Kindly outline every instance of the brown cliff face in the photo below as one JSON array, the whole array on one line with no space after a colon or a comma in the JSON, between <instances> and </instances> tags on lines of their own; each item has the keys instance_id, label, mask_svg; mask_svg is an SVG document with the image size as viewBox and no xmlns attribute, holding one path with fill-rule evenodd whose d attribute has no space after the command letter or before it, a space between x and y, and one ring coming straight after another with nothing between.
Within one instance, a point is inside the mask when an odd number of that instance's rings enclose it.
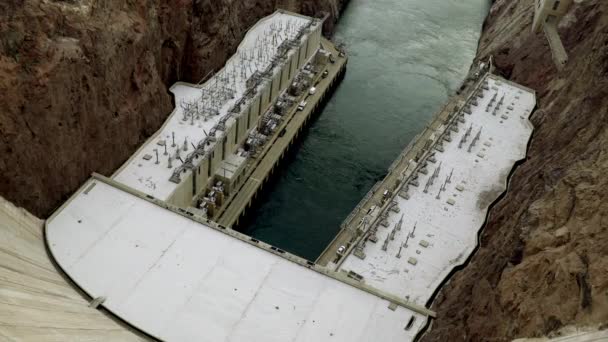
<instances>
[{"instance_id":1,"label":"brown cliff face","mask_svg":"<svg viewBox=\"0 0 608 342\"><path fill-rule=\"evenodd\" d=\"M248 28L262 17L282 8L313 16L329 13L331 17L326 24L325 31L330 32L340 11L346 0L191 0L131 1L63 0L9 0L0 2L0 155L0 194L39 217L46 217L88 178L93 171L109 175L129 157L145 139L158 129L173 108L172 99L166 89L177 80L197 82L211 71L219 69L232 54Z\"/></svg>"},{"instance_id":2,"label":"brown cliff face","mask_svg":"<svg viewBox=\"0 0 608 342\"><path fill-rule=\"evenodd\" d=\"M527 159L513 174L507 195L491 210L488 223L481 237L481 247L464 270L457 273L440 293L433 306L439 316L423 341L508 341L517 337L535 337L555 332L565 325L592 326L608 322L608 2L601 0L588 0L579 2L560 26L560 33L570 56L570 61L564 70L558 72L552 63L550 50L543 34L530 34L533 11L533 0L504 0L496 1L486 22L480 44L479 59L494 55L497 69L512 80L537 90L539 110L531 117L535 128Z\"/></svg>"}]
</instances>

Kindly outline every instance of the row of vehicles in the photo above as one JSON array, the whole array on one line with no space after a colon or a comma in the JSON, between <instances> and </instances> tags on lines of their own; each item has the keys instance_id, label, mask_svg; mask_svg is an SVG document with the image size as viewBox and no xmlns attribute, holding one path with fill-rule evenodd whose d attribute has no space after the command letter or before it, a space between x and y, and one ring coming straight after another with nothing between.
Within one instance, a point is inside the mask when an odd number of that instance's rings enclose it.
<instances>
[{"instance_id":1,"label":"row of vehicles","mask_svg":"<svg viewBox=\"0 0 608 342\"><path fill-rule=\"evenodd\" d=\"M308 101L305 100L301 101L297 108L298 111L303 111L307 104L307 102ZM308 94L310 96L315 94L317 90L314 86L310 88ZM322 77L325 78L328 76L328 71L326 70L322 73Z\"/></svg>"}]
</instances>

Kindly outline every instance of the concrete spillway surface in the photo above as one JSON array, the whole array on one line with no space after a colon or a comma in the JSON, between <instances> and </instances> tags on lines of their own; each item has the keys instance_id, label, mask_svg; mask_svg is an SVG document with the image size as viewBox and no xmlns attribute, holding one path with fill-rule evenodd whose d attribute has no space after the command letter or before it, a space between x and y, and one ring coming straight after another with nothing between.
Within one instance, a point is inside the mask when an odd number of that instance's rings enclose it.
<instances>
[{"instance_id":1,"label":"concrete spillway surface","mask_svg":"<svg viewBox=\"0 0 608 342\"><path fill-rule=\"evenodd\" d=\"M533 129L529 119L536 102L534 92L494 76L490 75L470 100L470 114L466 108L451 127L444 126L436 132L436 144L417 165L411 160L408 172L416 171L400 189L387 206L385 225L377 224L383 221L381 212L374 212L368 222L377 222L368 230L367 241L359 243L360 251L346 256L338 269L359 273L367 284L424 305L454 268L463 264L478 244L477 236L485 220L489 206L506 190L509 175L516 162L525 158L528 142ZM442 131L449 132L449 137L441 135Z\"/></svg>"},{"instance_id":2,"label":"concrete spillway surface","mask_svg":"<svg viewBox=\"0 0 608 342\"><path fill-rule=\"evenodd\" d=\"M43 222L0 198L0 341L139 341L144 340L135 333L112 319L100 311L89 307L89 302L66 281L52 263L47 254L43 237Z\"/></svg>"},{"instance_id":3,"label":"concrete spillway surface","mask_svg":"<svg viewBox=\"0 0 608 342\"><path fill-rule=\"evenodd\" d=\"M247 240L236 239L234 233L207 226L93 178L47 222L46 235L50 251L64 271L92 298L105 297L103 307L127 322L153 336L166 341L278 341L396 341L411 340L423 321L424 316L399 306L390 306L388 301L262 249ZM410 331L403 328L416 316L416 324Z\"/></svg>"}]
</instances>

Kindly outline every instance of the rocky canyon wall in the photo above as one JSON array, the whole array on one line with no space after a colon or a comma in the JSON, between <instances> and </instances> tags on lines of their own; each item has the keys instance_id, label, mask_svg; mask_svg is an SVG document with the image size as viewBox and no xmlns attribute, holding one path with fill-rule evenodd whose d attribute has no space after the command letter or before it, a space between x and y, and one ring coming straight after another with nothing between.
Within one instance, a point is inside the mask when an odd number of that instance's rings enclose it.
<instances>
[{"instance_id":1,"label":"rocky canyon wall","mask_svg":"<svg viewBox=\"0 0 608 342\"><path fill-rule=\"evenodd\" d=\"M103 0L5 0L0 3L0 155L0 195L40 217L46 217L88 178L93 170L109 176L161 125L173 108L172 99L167 90L176 80L197 82L211 71L220 69L234 51L249 27L262 17L280 8L314 16L331 15L324 29L329 34L346 0Z\"/></svg>"},{"instance_id":2,"label":"rocky canyon wall","mask_svg":"<svg viewBox=\"0 0 608 342\"><path fill-rule=\"evenodd\" d=\"M439 316L423 341L508 341L517 337L533 337L557 333L562 327L570 325L606 328L608 320L608 2L603 0L579 0L558 28L571 60L561 72L554 67L547 41L542 33L531 34L534 1L530 0L496 0L484 26L478 57L485 59L492 55L499 73L512 80L537 90L539 110L531 117L535 128L527 159L513 174L507 195L491 210L487 225L481 237L481 247L464 270L456 274L439 295L433 306Z\"/></svg>"}]
</instances>

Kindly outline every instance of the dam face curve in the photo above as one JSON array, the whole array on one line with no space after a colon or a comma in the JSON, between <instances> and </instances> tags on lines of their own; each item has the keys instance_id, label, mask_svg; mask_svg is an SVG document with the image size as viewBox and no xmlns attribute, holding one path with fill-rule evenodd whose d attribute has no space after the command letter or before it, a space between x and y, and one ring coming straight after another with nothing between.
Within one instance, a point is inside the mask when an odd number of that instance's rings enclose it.
<instances>
[{"instance_id":1,"label":"dam face curve","mask_svg":"<svg viewBox=\"0 0 608 342\"><path fill-rule=\"evenodd\" d=\"M0 197L0 340L9 341L146 341L145 337L103 312L89 306L89 301L67 280L48 255L43 235L43 222Z\"/></svg>"}]
</instances>

